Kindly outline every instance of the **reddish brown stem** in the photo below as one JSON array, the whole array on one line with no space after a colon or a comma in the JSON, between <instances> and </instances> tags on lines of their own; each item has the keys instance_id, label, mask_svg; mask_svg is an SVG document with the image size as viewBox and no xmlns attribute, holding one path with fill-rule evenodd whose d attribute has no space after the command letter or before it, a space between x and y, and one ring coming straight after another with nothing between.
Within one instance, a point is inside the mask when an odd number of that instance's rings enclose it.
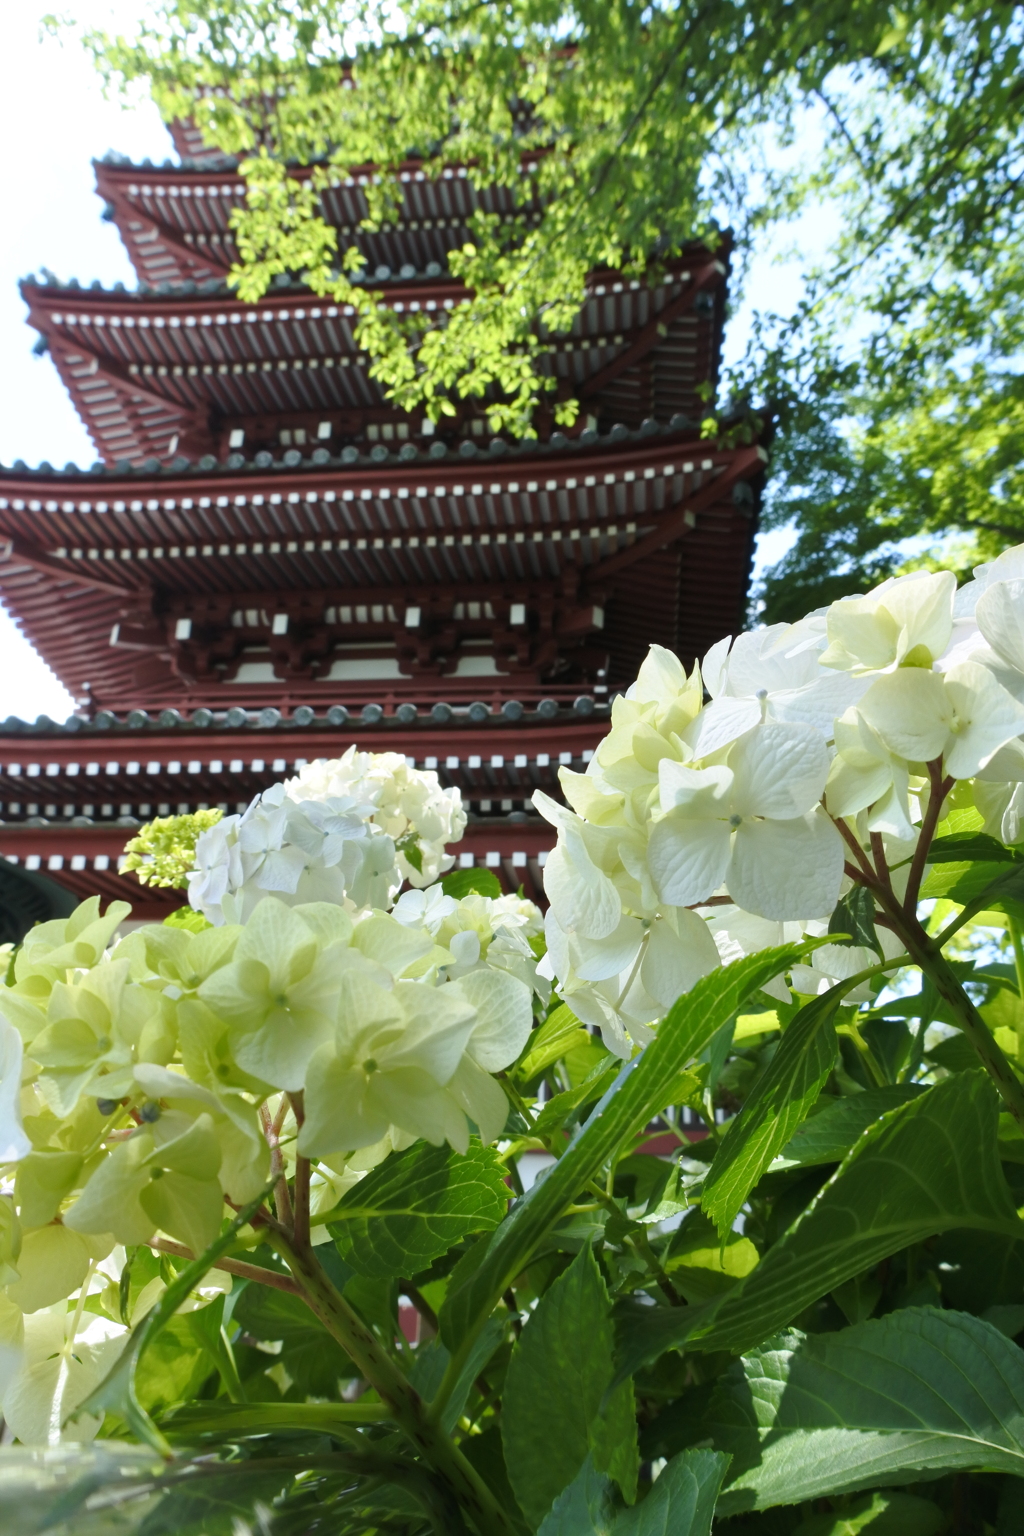
<instances>
[{"instance_id":1,"label":"reddish brown stem","mask_svg":"<svg viewBox=\"0 0 1024 1536\"><path fill-rule=\"evenodd\" d=\"M271 1153L271 1173L279 1175L275 1190L275 1204L278 1220L282 1227L289 1228L293 1227L293 1214L291 1200L284 1171L284 1157L280 1142L280 1133L289 1105L288 1097L283 1097L277 1114L272 1120L266 1105L262 1105L259 1112L263 1131Z\"/></svg>"},{"instance_id":2,"label":"reddish brown stem","mask_svg":"<svg viewBox=\"0 0 1024 1536\"><path fill-rule=\"evenodd\" d=\"M231 1274L292 1294L301 1295L301 1289L291 1276L227 1257L219 1257L214 1267ZM174 1255L192 1261L196 1256L185 1246L170 1239L154 1238L146 1245L155 1251Z\"/></svg>"},{"instance_id":3,"label":"reddish brown stem","mask_svg":"<svg viewBox=\"0 0 1024 1536\"><path fill-rule=\"evenodd\" d=\"M833 822L843 839L854 854L859 868L853 868L847 861L844 867L848 875L859 882L874 886L878 884L876 873L870 863L855 834L842 817L834 817Z\"/></svg>"},{"instance_id":4,"label":"reddish brown stem","mask_svg":"<svg viewBox=\"0 0 1024 1536\"><path fill-rule=\"evenodd\" d=\"M928 803L922 822L921 831L913 858L904 901L904 913L909 919L916 915L918 896L931 844L941 813L943 802L955 782L951 777L943 778L941 757L927 764L931 786Z\"/></svg>"},{"instance_id":5,"label":"reddish brown stem","mask_svg":"<svg viewBox=\"0 0 1024 1536\"><path fill-rule=\"evenodd\" d=\"M297 1154L292 1196L293 1212L293 1233L296 1246L302 1250L309 1246L310 1230L310 1182L311 1168L309 1159ZM299 1131L304 1123L304 1095L302 1089L288 1095Z\"/></svg>"},{"instance_id":6,"label":"reddish brown stem","mask_svg":"<svg viewBox=\"0 0 1024 1536\"><path fill-rule=\"evenodd\" d=\"M886 884L891 883L882 835L877 832L870 833L872 855L876 872L880 881Z\"/></svg>"}]
</instances>

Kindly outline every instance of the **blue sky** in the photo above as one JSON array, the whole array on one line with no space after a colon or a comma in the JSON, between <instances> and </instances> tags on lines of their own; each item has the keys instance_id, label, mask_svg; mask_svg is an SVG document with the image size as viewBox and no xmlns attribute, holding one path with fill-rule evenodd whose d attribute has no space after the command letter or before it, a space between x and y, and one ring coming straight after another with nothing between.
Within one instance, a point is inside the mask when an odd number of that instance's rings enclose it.
<instances>
[{"instance_id":1,"label":"blue sky","mask_svg":"<svg viewBox=\"0 0 1024 1536\"><path fill-rule=\"evenodd\" d=\"M129 109L106 99L89 59L71 37L62 43L40 35L40 19L47 7L19 0L0 0L0 33L4 42L4 89L0 96L0 204L5 212L0 227L0 463L90 464L97 455L49 360L31 355L36 335L25 323L25 308L17 288L18 279L47 266L63 281L75 276L85 285L97 278L106 286L120 280L134 286L135 277L114 227L101 221L101 203L94 193L91 160L114 148L138 161L147 157L159 162L172 154L170 140L151 101L141 99ZM12 714L28 720L43 712L61 720L73 709L70 697L0 608L0 719ZM727 342L732 357L742 352L751 305L761 300L777 308L800 291L796 268L759 261L748 285L748 300L731 323ZM82 24L129 29L140 3L103 4L95 0L73 0L73 15ZM758 564L777 559L788 542L786 534L772 534L760 542Z\"/></svg>"}]
</instances>

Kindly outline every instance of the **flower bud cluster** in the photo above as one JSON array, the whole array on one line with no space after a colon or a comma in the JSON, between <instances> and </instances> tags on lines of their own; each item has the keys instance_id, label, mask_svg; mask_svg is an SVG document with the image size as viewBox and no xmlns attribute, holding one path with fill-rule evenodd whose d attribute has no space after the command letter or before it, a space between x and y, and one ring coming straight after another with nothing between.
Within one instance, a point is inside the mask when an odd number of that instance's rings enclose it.
<instances>
[{"instance_id":1,"label":"flower bud cluster","mask_svg":"<svg viewBox=\"0 0 1024 1536\"><path fill-rule=\"evenodd\" d=\"M888 580L863 597L843 598L793 624L779 624L719 642L688 677L673 654L653 646L635 684L613 704L611 729L583 775L560 772L568 810L538 792L534 804L559 832L546 866L548 973L579 1017L602 1029L607 1046L626 1058L679 994L723 960L781 940L785 925L824 932L844 888L849 838L863 846L880 837L897 883L919 840L923 791L964 780L988 831L1011 843L1021 840L1024 787L1024 546L979 569L960 591L951 572L917 572Z\"/></svg>"}]
</instances>

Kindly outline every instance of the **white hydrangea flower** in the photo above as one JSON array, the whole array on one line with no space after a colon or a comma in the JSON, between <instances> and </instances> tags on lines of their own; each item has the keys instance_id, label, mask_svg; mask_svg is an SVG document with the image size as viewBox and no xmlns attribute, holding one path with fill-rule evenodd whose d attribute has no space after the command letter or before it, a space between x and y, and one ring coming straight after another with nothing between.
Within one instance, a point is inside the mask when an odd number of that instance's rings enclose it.
<instances>
[{"instance_id":1,"label":"white hydrangea flower","mask_svg":"<svg viewBox=\"0 0 1024 1536\"><path fill-rule=\"evenodd\" d=\"M827 670L819 664L826 642L824 617L811 616L797 624L779 624L718 642L705 656L702 668L703 682L712 700L682 735L694 758L705 758L721 750L764 719L810 725L829 740L834 719L861 696L870 682L848 672Z\"/></svg>"},{"instance_id":2,"label":"white hydrangea flower","mask_svg":"<svg viewBox=\"0 0 1024 1536\"><path fill-rule=\"evenodd\" d=\"M660 817L652 827L646 860L661 901L686 908L703 902L724 886L737 904L762 917L785 921L829 916L838 898L844 863L842 839L819 803L829 770L828 753L822 735L803 725L772 723L757 726L734 743L724 764L696 770L665 758L660 765Z\"/></svg>"},{"instance_id":3,"label":"white hydrangea flower","mask_svg":"<svg viewBox=\"0 0 1024 1536\"><path fill-rule=\"evenodd\" d=\"M900 666L930 667L947 650L953 630L953 601L956 589L956 575L948 571L933 573L920 571L888 579L863 597L842 598L829 607L826 620L829 645L820 658L823 666L862 673L883 671Z\"/></svg>"},{"instance_id":4,"label":"white hydrangea flower","mask_svg":"<svg viewBox=\"0 0 1024 1536\"><path fill-rule=\"evenodd\" d=\"M246 921L262 898L271 893L292 905L320 901L351 904L356 908L389 906L404 879L416 886L428 886L455 861L444 845L461 837L466 823L459 790L443 791L435 773L411 769L401 755L358 753L353 746L338 760L313 762L293 778L264 792L240 815L226 817L198 838L195 869L189 880L189 903L216 924Z\"/></svg>"},{"instance_id":5,"label":"white hydrangea flower","mask_svg":"<svg viewBox=\"0 0 1024 1536\"><path fill-rule=\"evenodd\" d=\"M397 864L401 877L417 888L430 885L455 862L452 856L445 853L446 844L460 840L467 823L459 789L444 790L434 770L416 770L400 753L361 753L352 745L340 759L311 762L284 785L286 795L295 801L326 800L348 797L370 806L369 817L373 825L392 839L397 848Z\"/></svg>"},{"instance_id":6,"label":"white hydrangea flower","mask_svg":"<svg viewBox=\"0 0 1024 1536\"><path fill-rule=\"evenodd\" d=\"M0 1017L0 1164L15 1162L28 1155L31 1149L31 1144L23 1128L20 1106L23 1052L22 1038L17 1028L5 1018Z\"/></svg>"}]
</instances>

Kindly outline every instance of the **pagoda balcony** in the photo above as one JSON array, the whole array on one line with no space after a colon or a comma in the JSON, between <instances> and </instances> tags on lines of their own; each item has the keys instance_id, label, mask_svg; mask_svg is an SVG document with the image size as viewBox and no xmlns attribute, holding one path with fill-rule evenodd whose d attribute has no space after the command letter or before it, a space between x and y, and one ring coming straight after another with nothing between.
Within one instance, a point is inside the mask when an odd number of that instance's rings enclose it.
<instances>
[{"instance_id":1,"label":"pagoda balcony","mask_svg":"<svg viewBox=\"0 0 1024 1536\"><path fill-rule=\"evenodd\" d=\"M621 431L488 454L390 454L278 464L261 462L90 474L0 470L0 583L5 601L43 657L74 692L105 708L363 706L377 701L384 711L484 698L496 711L507 701L536 702L557 683L571 695L628 684L653 640L691 660L741 620L765 452L761 447L710 448L689 431L651 423L638 433Z\"/></svg>"},{"instance_id":2,"label":"pagoda balcony","mask_svg":"<svg viewBox=\"0 0 1024 1536\"><path fill-rule=\"evenodd\" d=\"M251 714L236 708L219 718L200 708L188 719L171 710L154 722L135 710L123 721L102 710L90 721L74 716L63 726L9 720L0 726L0 851L8 829L40 822L72 828L81 820L103 824L127 819L127 824L217 805L228 812L242 811L254 796L314 760L337 757L354 742L360 750L398 752L411 766L435 770L443 787L458 787L468 808L477 814L531 815L530 799L537 788L560 799L559 768L584 772L608 726L608 705L582 695L575 709L560 708L555 698L546 698L543 710L492 715L482 700L457 712L445 704L413 720L402 710L385 717L379 705L367 705L362 716L347 722L345 709L334 705L322 719L301 706L289 720L274 708Z\"/></svg>"}]
</instances>

